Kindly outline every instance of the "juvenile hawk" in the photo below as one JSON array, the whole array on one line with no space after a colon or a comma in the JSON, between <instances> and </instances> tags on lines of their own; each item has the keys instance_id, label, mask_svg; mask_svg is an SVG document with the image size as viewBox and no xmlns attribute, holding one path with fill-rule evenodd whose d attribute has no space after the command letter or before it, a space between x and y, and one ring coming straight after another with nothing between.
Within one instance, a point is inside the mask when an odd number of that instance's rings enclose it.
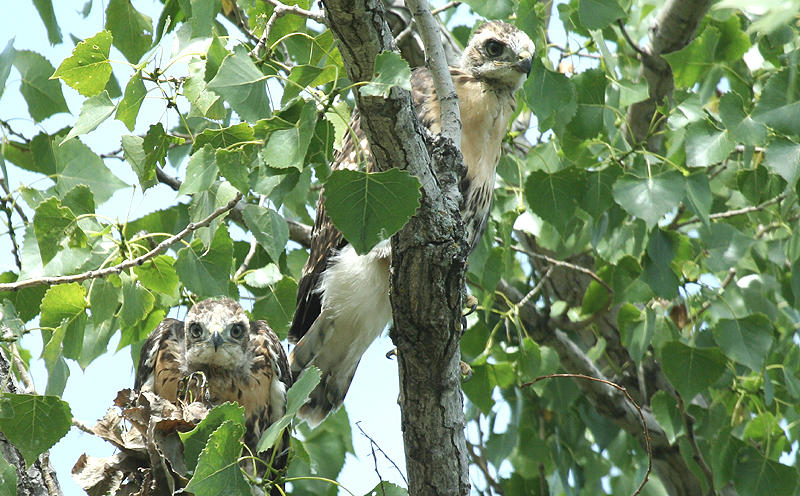
<instances>
[{"instance_id":1,"label":"juvenile hawk","mask_svg":"<svg viewBox=\"0 0 800 496\"><path fill-rule=\"evenodd\" d=\"M237 302L227 298L205 300L197 303L189 311L184 322L170 318L164 319L150 335L142 348L134 387L138 391L149 390L174 403L178 400L180 384L187 376L200 372L204 377L209 400L214 405L229 401L238 402L245 410L246 428L244 442L254 454L262 432L286 412L286 392L292 381L287 359L279 339L264 321L251 321ZM272 466L273 470L281 470L286 465L289 434L287 430ZM268 464L272 453L260 453L260 457ZM264 476L266 464L258 469L258 475Z\"/></svg>"},{"instance_id":2,"label":"juvenile hawk","mask_svg":"<svg viewBox=\"0 0 800 496\"><path fill-rule=\"evenodd\" d=\"M297 343L289 357L292 373L296 376L311 363L323 371L322 380L299 413L313 425L320 423L329 412L341 405L362 355L391 319L389 284L390 245L386 240L364 255L358 255L333 225L325 213L324 197L320 195L312 238L310 255L298 287L297 308L289 335L290 343ZM501 145L515 108L515 93L522 85L531 68L534 45L527 35L512 25L497 20L484 24L475 30L463 54L460 67L450 69L458 97L462 124L462 152L466 170L461 183L462 201L461 208L470 250L474 249L486 226L495 182L495 171L501 152ZM412 96L419 119L433 133L441 132L440 109L430 71L419 67L411 74ZM358 156L365 156L367 170L372 168L367 141L360 130L356 114L351 124L356 136L347 136L331 170L358 169Z\"/></svg>"}]
</instances>

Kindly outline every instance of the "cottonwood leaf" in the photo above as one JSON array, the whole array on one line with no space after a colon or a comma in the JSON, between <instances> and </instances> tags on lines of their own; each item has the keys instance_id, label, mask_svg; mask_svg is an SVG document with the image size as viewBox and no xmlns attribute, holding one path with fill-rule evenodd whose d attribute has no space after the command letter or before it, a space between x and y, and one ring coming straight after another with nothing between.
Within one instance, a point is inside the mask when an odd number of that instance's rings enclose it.
<instances>
[{"instance_id":1,"label":"cottonwood leaf","mask_svg":"<svg viewBox=\"0 0 800 496\"><path fill-rule=\"evenodd\" d=\"M299 377L289 389L286 396L287 397L286 412L283 417L274 423L262 434L257 447L257 451L261 452L269 449L274 446L281 433L290 423L292 419L300 408L306 401L313 390L319 384L321 377L321 372L316 366L310 366L302 371Z\"/></svg>"},{"instance_id":2,"label":"cottonwood leaf","mask_svg":"<svg viewBox=\"0 0 800 496\"><path fill-rule=\"evenodd\" d=\"M772 324L764 314L755 314L739 319L720 319L713 329L714 338L724 353L734 361L744 364L756 372L760 372L762 368L774 341Z\"/></svg>"},{"instance_id":3,"label":"cottonwood leaf","mask_svg":"<svg viewBox=\"0 0 800 496\"><path fill-rule=\"evenodd\" d=\"M283 277L276 283L269 287L265 296L256 301L253 310L255 314L264 315L266 320L277 335L282 339L286 337L293 317L296 306L297 283L291 277Z\"/></svg>"},{"instance_id":4,"label":"cottonwood leaf","mask_svg":"<svg viewBox=\"0 0 800 496\"><path fill-rule=\"evenodd\" d=\"M789 496L795 493L798 477L796 469L767 458L751 446L747 446L737 453L733 471L733 483L739 494L768 494L772 496Z\"/></svg>"},{"instance_id":5,"label":"cottonwood leaf","mask_svg":"<svg viewBox=\"0 0 800 496\"><path fill-rule=\"evenodd\" d=\"M364 254L382 240L388 239L402 228L419 207L420 191L420 184L417 178L404 171L392 169L386 172L372 173L348 170L333 171L325 183L325 204L327 213L335 225L353 246L357 253Z\"/></svg>"},{"instance_id":6,"label":"cottonwood leaf","mask_svg":"<svg viewBox=\"0 0 800 496\"><path fill-rule=\"evenodd\" d=\"M184 455L187 469L191 473L195 471L199 457L202 451L206 446L211 435L220 427L223 422L229 421L241 425L244 429L244 408L237 403L227 402L213 408L201 422L191 431L177 433L184 445Z\"/></svg>"},{"instance_id":7,"label":"cottonwood leaf","mask_svg":"<svg viewBox=\"0 0 800 496\"><path fill-rule=\"evenodd\" d=\"M177 273L174 267L175 261L172 257L165 255L160 255L145 262L141 265L133 268L134 272L137 276L142 285L151 290L170 295L174 292L178 284L178 278Z\"/></svg>"},{"instance_id":8,"label":"cottonwood leaf","mask_svg":"<svg viewBox=\"0 0 800 496\"><path fill-rule=\"evenodd\" d=\"M53 66L41 55L31 51L24 50L17 52L14 61L14 65L20 73L22 78L20 90L26 102L29 113L35 122L39 122L52 115L62 112L70 112L64 99L59 81L49 79L54 71Z\"/></svg>"},{"instance_id":9,"label":"cottonwood leaf","mask_svg":"<svg viewBox=\"0 0 800 496\"><path fill-rule=\"evenodd\" d=\"M201 296L212 296L227 295L229 291L230 274L233 257L233 243L225 226L220 226L216 231L207 252L201 240L197 239L192 241L191 245L178 251L175 267L181 282L190 290Z\"/></svg>"},{"instance_id":10,"label":"cottonwood leaf","mask_svg":"<svg viewBox=\"0 0 800 496\"><path fill-rule=\"evenodd\" d=\"M218 176L218 168L215 159L215 150L209 145L205 145L200 149L193 153L189 160L186 174L186 178L179 188L178 194L190 194L205 191L214 183Z\"/></svg>"},{"instance_id":11,"label":"cottonwood leaf","mask_svg":"<svg viewBox=\"0 0 800 496\"><path fill-rule=\"evenodd\" d=\"M624 19L627 15L616 0L580 0L578 11L581 23L587 28L591 30L602 29L619 19Z\"/></svg>"},{"instance_id":12,"label":"cottonwood leaf","mask_svg":"<svg viewBox=\"0 0 800 496\"><path fill-rule=\"evenodd\" d=\"M184 489L199 496L204 495L226 494L236 496L249 496L251 492L238 464L238 459L241 454L242 446L240 439L246 430L242 424L226 419L209 437L207 444L199 456L193 477Z\"/></svg>"},{"instance_id":13,"label":"cottonwood leaf","mask_svg":"<svg viewBox=\"0 0 800 496\"><path fill-rule=\"evenodd\" d=\"M224 60L215 77L206 86L221 96L242 119L250 122L254 122L269 115L270 106L266 91L266 77L255 65L251 59L244 45L237 45L233 54L227 56Z\"/></svg>"},{"instance_id":14,"label":"cottonwood leaf","mask_svg":"<svg viewBox=\"0 0 800 496\"><path fill-rule=\"evenodd\" d=\"M661 350L661 361L663 372L687 402L691 400L697 394L716 382L725 370L726 361L724 355L715 348L707 348L691 347L676 341L672 341L666 344Z\"/></svg>"},{"instance_id":15,"label":"cottonwood leaf","mask_svg":"<svg viewBox=\"0 0 800 496\"><path fill-rule=\"evenodd\" d=\"M6 82L8 77L16 55L16 51L13 45L14 43L14 38L11 38L8 42L6 46L0 54L0 97L2 96L5 89ZM0 155L0 161L2 158Z\"/></svg>"},{"instance_id":16,"label":"cottonwood leaf","mask_svg":"<svg viewBox=\"0 0 800 496\"><path fill-rule=\"evenodd\" d=\"M785 68L770 76L765 85L752 113L753 120L760 122L780 133L787 135L796 135L800 126L800 89L794 80L795 76L793 68Z\"/></svg>"},{"instance_id":17,"label":"cottonwood leaf","mask_svg":"<svg viewBox=\"0 0 800 496\"><path fill-rule=\"evenodd\" d=\"M541 132L552 128L558 135L562 132L567 124L571 121L577 112L578 100L577 91L573 82L564 75L547 69L538 58L534 58L532 72L524 86L524 93L527 104L538 118L539 122L538 126Z\"/></svg>"},{"instance_id":18,"label":"cottonwood leaf","mask_svg":"<svg viewBox=\"0 0 800 496\"><path fill-rule=\"evenodd\" d=\"M679 172L671 170L654 176L642 178L629 174L625 174L616 181L613 187L613 195L616 202L630 214L645 221L649 228L653 226L668 212L679 205L685 193L685 179Z\"/></svg>"},{"instance_id":19,"label":"cottonwood leaf","mask_svg":"<svg viewBox=\"0 0 800 496\"><path fill-rule=\"evenodd\" d=\"M56 45L62 43L62 35L54 12L52 0L34 0L33 2L38 12L40 17L46 28L48 36L48 40L51 45Z\"/></svg>"},{"instance_id":20,"label":"cottonwood leaf","mask_svg":"<svg viewBox=\"0 0 800 496\"><path fill-rule=\"evenodd\" d=\"M686 164L691 167L706 167L721 162L727 158L734 149L735 143L731 138L727 130L720 130L706 120L693 123L687 128L686 145Z\"/></svg>"},{"instance_id":21,"label":"cottonwood leaf","mask_svg":"<svg viewBox=\"0 0 800 496\"><path fill-rule=\"evenodd\" d=\"M156 177L156 166L155 162L147 160L147 155L144 150L143 144L144 138L133 135L124 135L121 140L124 157L126 161L130 164L137 176L143 191L145 191L149 188L159 183Z\"/></svg>"},{"instance_id":22,"label":"cottonwood leaf","mask_svg":"<svg viewBox=\"0 0 800 496\"><path fill-rule=\"evenodd\" d=\"M86 97L91 97L101 92L105 87L111 75L112 70L108 56L112 40L112 34L108 31L102 31L93 36L77 44L70 57L64 60L50 78L60 78L67 84Z\"/></svg>"},{"instance_id":23,"label":"cottonwood leaf","mask_svg":"<svg viewBox=\"0 0 800 496\"><path fill-rule=\"evenodd\" d=\"M45 201L41 202L35 211L33 222L34 229L43 266L52 260L61 248L64 239L68 239L71 246L85 246L88 237L78 225L75 215L69 208L62 206L57 197L51 197Z\"/></svg>"},{"instance_id":24,"label":"cottonwood leaf","mask_svg":"<svg viewBox=\"0 0 800 496\"><path fill-rule=\"evenodd\" d=\"M126 86L125 92L123 98L119 103L115 118L125 124L129 131L133 131L140 108L147 93L146 88L143 83L141 71L137 71L131 78Z\"/></svg>"},{"instance_id":25,"label":"cottonwood leaf","mask_svg":"<svg viewBox=\"0 0 800 496\"><path fill-rule=\"evenodd\" d=\"M800 174L800 144L794 142L784 138L779 137L770 142L767 146L764 161L764 165L783 178L788 183L789 187L794 187Z\"/></svg>"},{"instance_id":26,"label":"cottonwood leaf","mask_svg":"<svg viewBox=\"0 0 800 496\"><path fill-rule=\"evenodd\" d=\"M261 207L254 205L247 205L243 210L243 217L248 228L273 261L277 263L289 239L289 235L288 226L285 219L277 212L267 207Z\"/></svg>"},{"instance_id":27,"label":"cottonwood leaf","mask_svg":"<svg viewBox=\"0 0 800 496\"><path fill-rule=\"evenodd\" d=\"M131 277L125 274L120 274L122 281L122 304L119 310L118 316L124 327L132 327L147 316L153 308L155 300L154 296L144 287Z\"/></svg>"},{"instance_id":28,"label":"cottonwood leaf","mask_svg":"<svg viewBox=\"0 0 800 496\"><path fill-rule=\"evenodd\" d=\"M153 27L151 18L141 13L134 8L130 0L110 0L106 9L106 28L112 33L114 46L133 64L138 63L144 53L148 51L152 43Z\"/></svg>"},{"instance_id":29,"label":"cottonwood leaf","mask_svg":"<svg viewBox=\"0 0 800 496\"><path fill-rule=\"evenodd\" d=\"M283 169L291 167L302 170L305 160L306 153L312 138L316 119L316 105L312 102L306 102L303 106L298 121L291 127L287 129L277 129L270 134L266 145L261 155L264 161L271 167Z\"/></svg>"},{"instance_id":30,"label":"cottonwood leaf","mask_svg":"<svg viewBox=\"0 0 800 496\"><path fill-rule=\"evenodd\" d=\"M37 460L38 456L49 449L68 432L71 426L72 417L70 408L68 404L56 396L44 396L32 394L14 394L5 392L0 398L0 428L5 436L22 454L28 467Z\"/></svg>"},{"instance_id":31,"label":"cottonwood leaf","mask_svg":"<svg viewBox=\"0 0 800 496\"><path fill-rule=\"evenodd\" d=\"M532 211L561 231L572 219L579 199L584 195L580 194L586 190L585 180L582 173L578 170L573 168L566 168L551 174L541 171L535 171L530 174L525 184L525 198Z\"/></svg>"},{"instance_id":32,"label":"cottonwood leaf","mask_svg":"<svg viewBox=\"0 0 800 496\"><path fill-rule=\"evenodd\" d=\"M97 128L103 122L114 113L117 107L111 100L107 91L104 91L88 99L83 103L80 114L74 126L70 131L63 139L60 144L65 142L76 136L90 132Z\"/></svg>"},{"instance_id":33,"label":"cottonwood leaf","mask_svg":"<svg viewBox=\"0 0 800 496\"><path fill-rule=\"evenodd\" d=\"M385 51L378 54L375 59L374 68L374 75L371 81L367 84L361 87L358 91L363 95L388 97L392 87L399 87L411 91L411 82L410 84L411 71L407 62L403 59L399 53L390 51Z\"/></svg>"},{"instance_id":34,"label":"cottonwood leaf","mask_svg":"<svg viewBox=\"0 0 800 496\"><path fill-rule=\"evenodd\" d=\"M56 165L56 190L63 195L79 185L87 185L93 193L97 204L101 204L110 198L113 193L119 189L128 185L119 179L110 171L101 158L88 147L78 140L71 140L61 145L53 147Z\"/></svg>"}]
</instances>

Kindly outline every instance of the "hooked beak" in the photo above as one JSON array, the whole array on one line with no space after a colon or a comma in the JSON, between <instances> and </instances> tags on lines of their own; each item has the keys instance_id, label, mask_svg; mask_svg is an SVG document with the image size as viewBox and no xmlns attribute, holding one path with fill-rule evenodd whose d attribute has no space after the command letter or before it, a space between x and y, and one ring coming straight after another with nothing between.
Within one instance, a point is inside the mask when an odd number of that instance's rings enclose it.
<instances>
[{"instance_id":1,"label":"hooked beak","mask_svg":"<svg viewBox=\"0 0 800 496\"><path fill-rule=\"evenodd\" d=\"M525 73L528 77L531 71L532 65L532 55L527 51L522 51L518 56L519 61L515 66L519 71Z\"/></svg>"},{"instance_id":2,"label":"hooked beak","mask_svg":"<svg viewBox=\"0 0 800 496\"><path fill-rule=\"evenodd\" d=\"M223 343L223 339L220 333L218 332L213 332L211 335L211 342L214 346L216 352L221 344Z\"/></svg>"}]
</instances>

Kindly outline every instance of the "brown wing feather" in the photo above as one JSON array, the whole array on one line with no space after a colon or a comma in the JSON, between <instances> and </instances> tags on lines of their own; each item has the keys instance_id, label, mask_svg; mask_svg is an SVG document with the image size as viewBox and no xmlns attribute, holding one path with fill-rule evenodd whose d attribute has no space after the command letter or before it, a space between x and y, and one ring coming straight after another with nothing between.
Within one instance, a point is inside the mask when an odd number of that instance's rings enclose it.
<instances>
[{"instance_id":1,"label":"brown wing feather","mask_svg":"<svg viewBox=\"0 0 800 496\"><path fill-rule=\"evenodd\" d=\"M177 396L177 386L182 377L180 372L184 351L184 322L175 319L167 318L162 321L150 335L143 346L140 355L134 387L136 391L150 390L170 401L175 401Z\"/></svg>"}]
</instances>

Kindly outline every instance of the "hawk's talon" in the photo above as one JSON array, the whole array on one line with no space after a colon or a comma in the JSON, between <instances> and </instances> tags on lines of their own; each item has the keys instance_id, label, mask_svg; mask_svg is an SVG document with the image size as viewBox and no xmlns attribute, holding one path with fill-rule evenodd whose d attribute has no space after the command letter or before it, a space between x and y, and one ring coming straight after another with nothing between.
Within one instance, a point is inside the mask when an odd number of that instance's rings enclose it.
<instances>
[{"instance_id":1,"label":"hawk's talon","mask_svg":"<svg viewBox=\"0 0 800 496\"><path fill-rule=\"evenodd\" d=\"M464 361L460 361L459 365L462 378L462 382L467 382L472 378L473 372L471 366Z\"/></svg>"},{"instance_id":2,"label":"hawk's talon","mask_svg":"<svg viewBox=\"0 0 800 496\"><path fill-rule=\"evenodd\" d=\"M471 294L467 294L464 302L464 306L468 308L467 312L463 314L464 317L468 316L476 311L479 303L476 297Z\"/></svg>"},{"instance_id":3,"label":"hawk's talon","mask_svg":"<svg viewBox=\"0 0 800 496\"><path fill-rule=\"evenodd\" d=\"M397 356L397 348L393 348L392 350L388 351L385 355L385 356L387 359L391 359Z\"/></svg>"},{"instance_id":4,"label":"hawk's talon","mask_svg":"<svg viewBox=\"0 0 800 496\"><path fill-rule=\"evenodd\" d=\"M207 376L201 371L196 371L181 379L181 380L178 386L178 397L189 403L196 401L195 397L187 398L191 393L192 397L195 390L208 402L210 401L210 394L207 387ZM191 383L195 380L194 384Z\"/></svg>"}]
</instances>

